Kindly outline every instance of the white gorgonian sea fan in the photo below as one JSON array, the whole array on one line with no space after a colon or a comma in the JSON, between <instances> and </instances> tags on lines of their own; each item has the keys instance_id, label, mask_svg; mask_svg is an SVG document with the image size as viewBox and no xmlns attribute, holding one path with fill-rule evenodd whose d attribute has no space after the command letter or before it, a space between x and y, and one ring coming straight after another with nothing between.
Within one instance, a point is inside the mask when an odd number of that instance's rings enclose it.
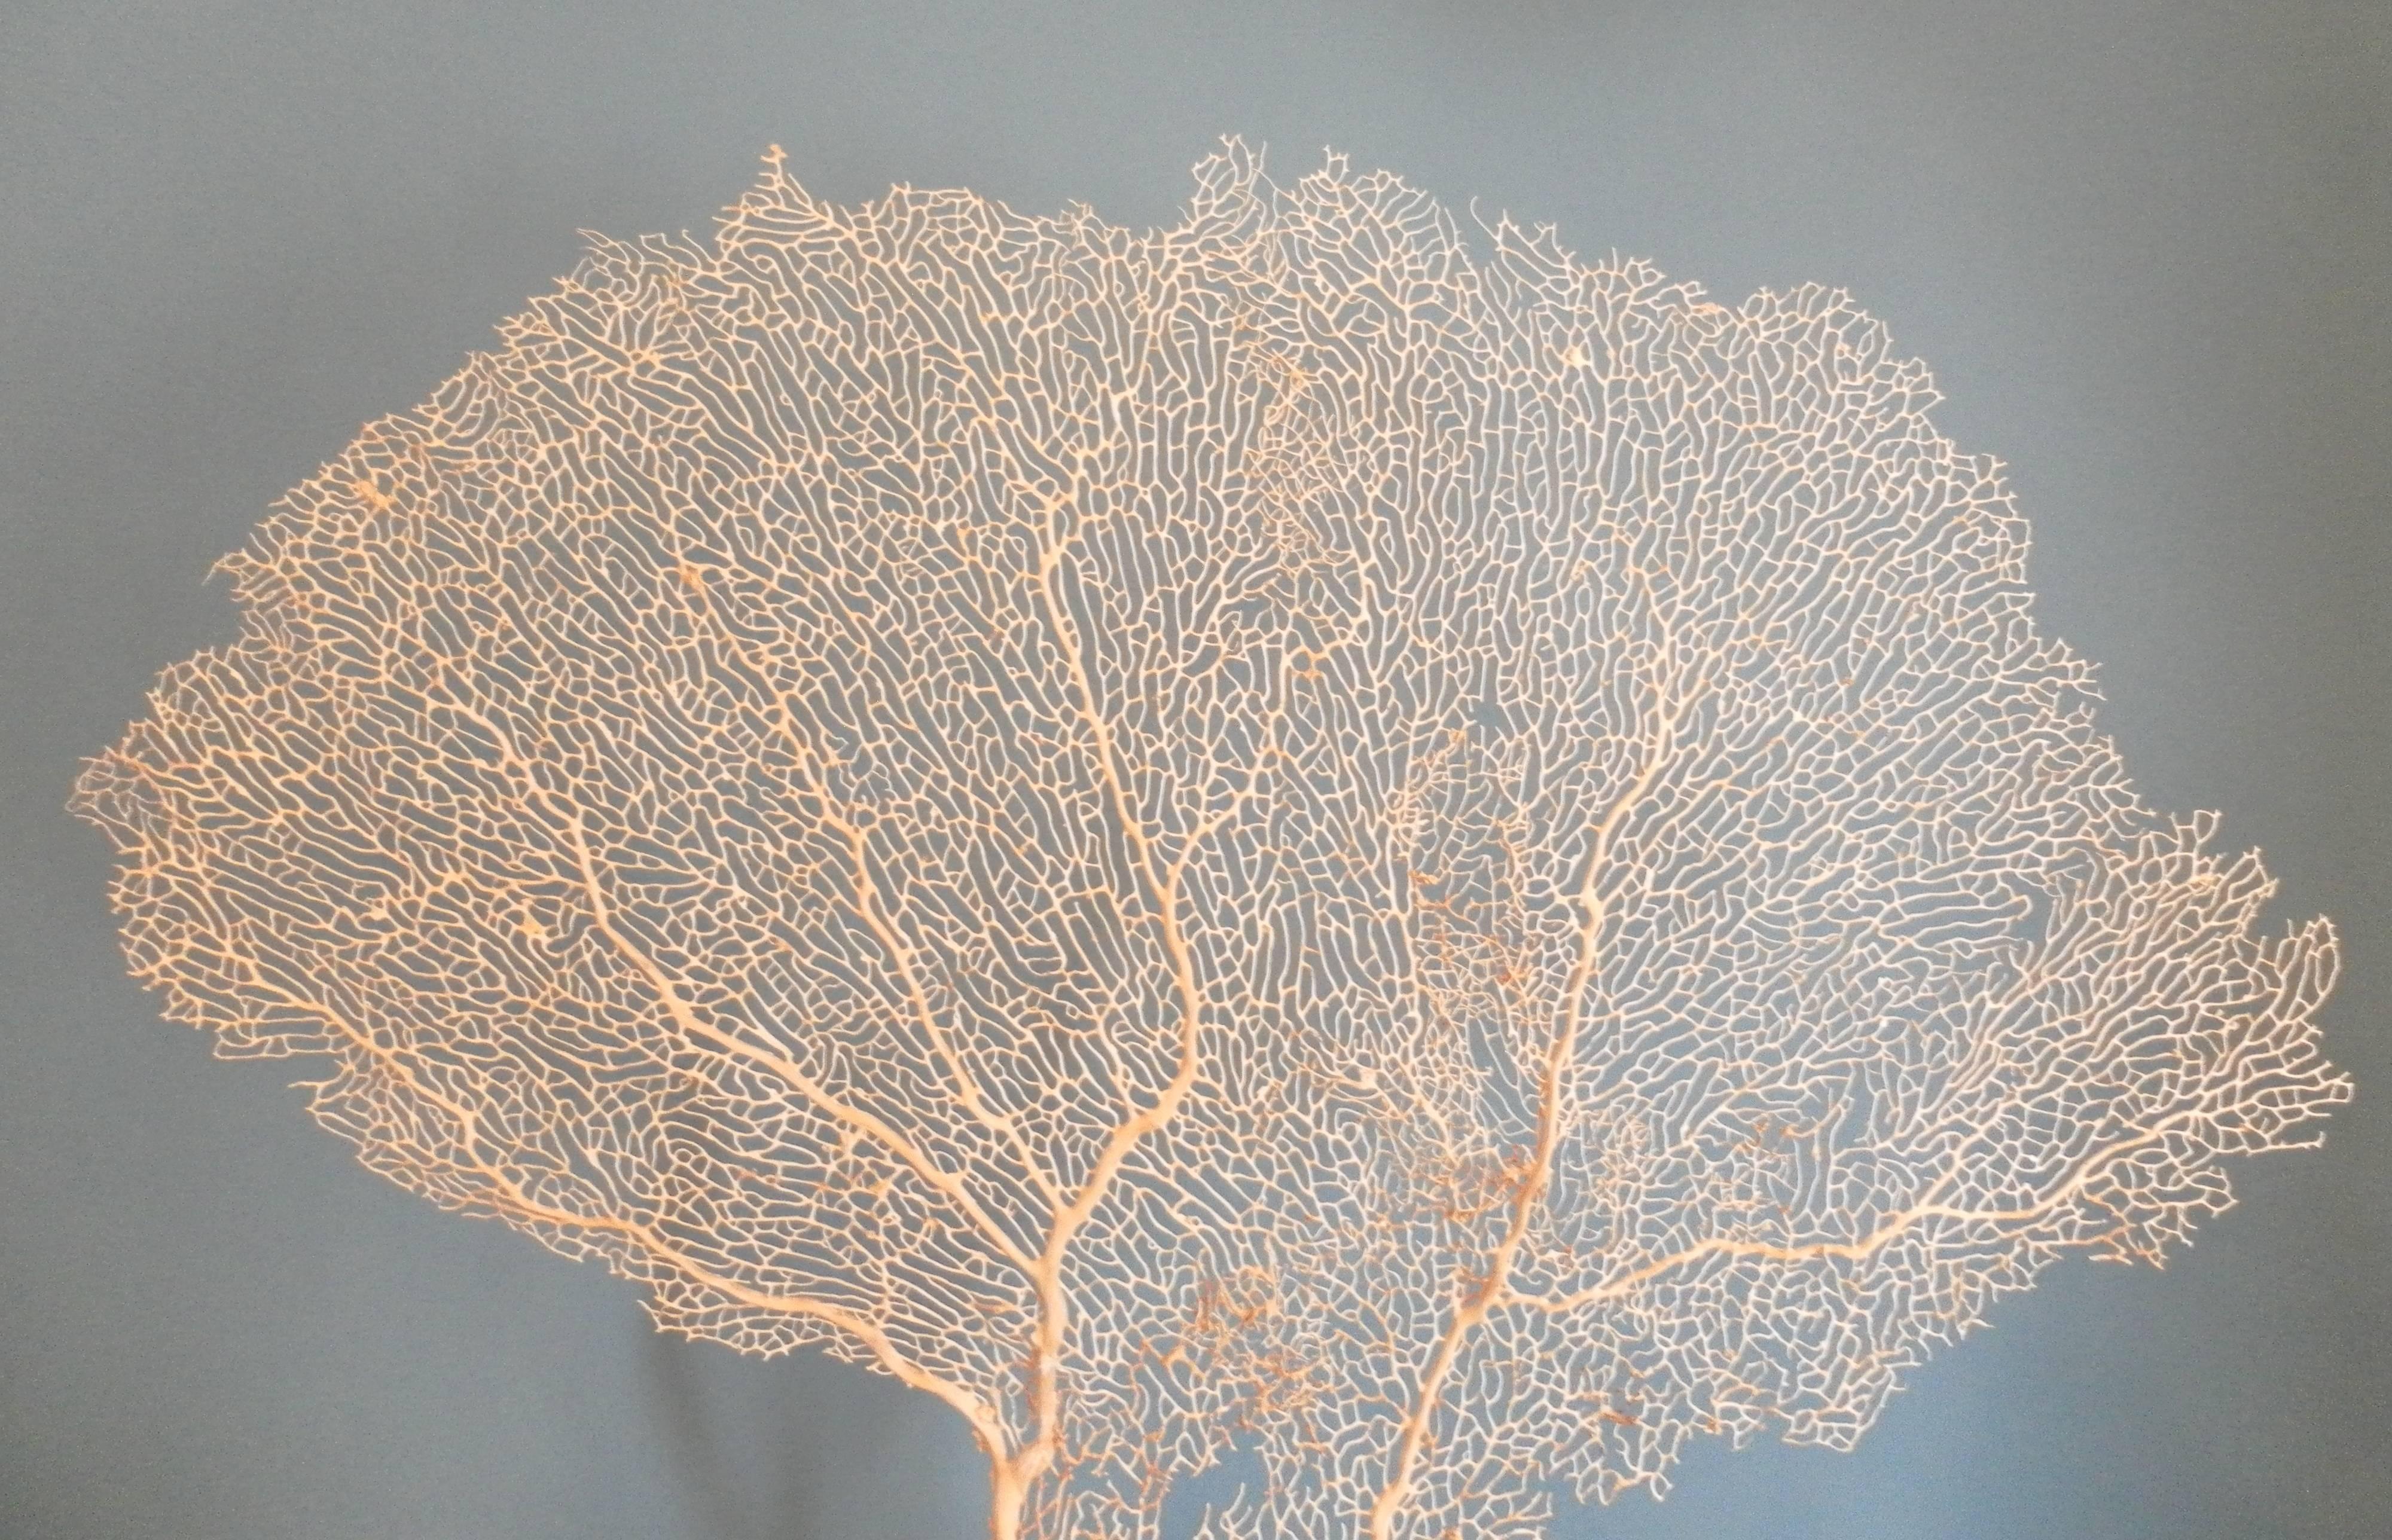
<instances>
[{"instance_id":1,"label":"white gorgonian sea fan","mask_svg":"<svg viewBox=\"0 0 2392 1540\"><path fill-rule=\"evenodd\" d=\"M2034 628L2022 582L2026 536L1994 468L1933 432L1930 378L1839 291L1762 292L1731 311L1634 262L1592 265L1506 223L1474 255L1429 197L1339 162L1282 188L1236 143L1202 165L1185 221L1146 234L913 189L851 210L812 200L774 157L711 239L605 243L421 408L374 423L227 561L246 612L240 641L168 670L143 721L84 773L74 807L110 834L132 968L230 1055L322 1055L311 1110L391 1179L643 1282L661 1326L765 1354L816 1341L935 1395L967 1420L991 1461L994 1536L1154 1536L1169 1490L1237 1450L1262 1473L1204 1524L1217 1537L1535 1534L1559 1487L1598 1499L1661 1478L1694 1431L1848 1445L1908 1367L2067 1251L2150 1261L2230 1199L2222 1158L2289 1146L2349 1089L2315 1046L2335 949L2325 921L2255 935L2270 886L2256 858L2208 854L2211 823L2146 810L2091 718L2088 666Z\"/></svg>"}]
</instances>

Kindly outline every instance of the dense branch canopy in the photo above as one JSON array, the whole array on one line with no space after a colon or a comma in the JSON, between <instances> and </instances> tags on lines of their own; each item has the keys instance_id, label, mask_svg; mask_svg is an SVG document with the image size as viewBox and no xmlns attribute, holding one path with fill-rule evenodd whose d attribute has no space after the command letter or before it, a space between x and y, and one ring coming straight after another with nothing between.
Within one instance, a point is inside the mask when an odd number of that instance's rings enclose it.
<instances>
[{"instance_id":1,"label":"dense branch canopy","mask_svg":"<svg viewBox=\"0 0 2392 1540\"><path fill-rule=\"evenodd\" d=\"M767 1354L818 1340L941 1397L990 1454L995 1534L1153 1535L1170 1486L1243 1446L1264 1474L1207 1525L1219 1537L1531 1534L1557 1480L1588 1497L1654 1485L1695 1430L1849 1443L1906 1368L2066 1250L2151 1261L2229 1197L2220 1158L2286 1146L2348 1090L2315 1050L2334 951L2324 921L2263 937L2264 873L2139 804L2092 718L2088 667L2030 622L2022 525L1990 460L1961 456L1929 425L1930 380L1839 291L1762 292L1732 312L1633 262L1592 265L1507 222L1473 255L1443 209L1394 178L1328 168L1281 188L1236 144L1202 165L1186 219L1145 235L939 191L833 208L771 168L710 239L605 243L422 407L372 424L227 561L246 612L239 642L169 669L143 722L85 771L76 807L112 835L133 968L231 1055L326 1056L312 1110L395 1181L642 1281L661 1326Z\"/></svg>"}]
</instances>

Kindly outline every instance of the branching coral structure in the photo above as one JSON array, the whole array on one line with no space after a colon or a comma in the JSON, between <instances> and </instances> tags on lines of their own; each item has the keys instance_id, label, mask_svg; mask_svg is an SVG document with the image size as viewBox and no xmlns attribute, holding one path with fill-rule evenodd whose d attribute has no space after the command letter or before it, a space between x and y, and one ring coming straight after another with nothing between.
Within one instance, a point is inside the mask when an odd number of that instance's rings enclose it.
<instances>
[{"instance_id":1,"label":"branching coral structure","mask_svg":"<svg viewBox=\"0 0 2392 1540\"><path fill-rule=\"evenodd\" d=\"M110 835L131 968L231 1056L315 1055L312 1112L395 1182L639 1281L659 1326L762 1354L816 1342L939 1398L988 1455L994 1536L1157 1536L1167 1495L1234 1452L1259 1472L1202 1534L1384 1540L1540 1534L1556 1500L1654 1489L1696 1432L1849 1445L1909 1367L2065 1254L2152 1261L2230 1199L2224 1158L2300 1145L2348 1088L2316 1045L2336 952L2324 920L2263 934L2257 859L2211 853L2214 822L2146 809L2093 720L2089 667L2032 624L2023 528L1992 460L1962 456L1930 425L1930 380L1841 293L1812 287L1722 307L1637 262L1590 263L1506 221L1471 246L1436 201L1340 162L1282 188L1235 141L1200 166L1185 219L1146 233L914 189L851 209L811 199L774 155L712 238L604 243L420 408L373 423L226 561L245 613L239 641L168 669L142 722L84 770L73 806Z\"/></svg>"}]
</instances>

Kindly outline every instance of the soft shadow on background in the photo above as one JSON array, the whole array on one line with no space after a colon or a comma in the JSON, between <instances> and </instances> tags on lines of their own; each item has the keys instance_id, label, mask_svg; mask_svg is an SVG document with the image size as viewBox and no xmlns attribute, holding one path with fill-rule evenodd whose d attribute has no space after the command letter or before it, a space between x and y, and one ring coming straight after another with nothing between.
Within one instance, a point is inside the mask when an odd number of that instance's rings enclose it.
<instances>
[{"instance_id":1,"label":"soft shadow on background","mask_svg":"<svg viewBox=\"0 0 2392 1540\"><path fill-rule=\"evenodd\" d=\"M1265 141L1282 178L1335 147L1462 205L1557 224L1569 245L1644 254L1725 299L1813 278L1847 286L1939 375L1944 432L2007 462L2034 533L2039 621L2102 665L2108 727L2156 807L2226 809L2226 844L2265 848L2286 916L2335 915L2347 955L2327 1044L2360 1086L2323 1149L2237 1167L2243 1200L2162 1273L2065 1263L1971 1341L1916 1374L1857 1454L1698 1446L1670 1498L1566 1516L1557 1536L2377 1536L2392 1506L2392 1120L2386 601L2392 10L2350 4L1234 5L318 6L18 2L0 21L0 1537L816 1540L973 1534L985 1482L960 1425L925 1399L815 1354L765 1365L654 1336L626 1287L389 1187L303 1117L290 1067L221 1066L124 977L104 902L105 844L60 810L78 759L116 738L157 668L231 632L232 611L207 566L368 419L413 404L578 256L577 230L703 229L775 141L812 191L853 201L892 184L965 186L1032 211L1084 200L1118 223L1170 220L1216 135Z\"/></svg>"}]
</instances>

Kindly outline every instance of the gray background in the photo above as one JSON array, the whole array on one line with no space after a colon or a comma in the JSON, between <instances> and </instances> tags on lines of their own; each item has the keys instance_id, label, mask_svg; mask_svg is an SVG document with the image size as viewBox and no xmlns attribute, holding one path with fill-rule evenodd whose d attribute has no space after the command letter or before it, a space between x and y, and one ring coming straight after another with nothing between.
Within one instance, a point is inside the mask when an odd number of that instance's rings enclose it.
<instances>
[{"instance_id":1,"label":"gray background","mask_svg":"<svg viewBox=\"0 0 2392 1540\"><path fill-rule=\"evenodd\" d=\"M1848 285L1939 373L1945 431L2008 461L2034 528L2040 620L2104 665L2110 727L2156 806L2228 809L2227 842L2265 847L2288 915L2335 914L2349 959L2328 1041L2362 1086L2323 1150L2241 1166L2244 1201L2164 1273L2064 1264L1972 1341L1917 1374L1856 1455L1700 1447L1671 1499L1568 1516L1562 1535L2366 1536L2392 1530L2392 1072L2386 615L2388 18L2384 4L1652 5L656 6L10 4L0 26L0 1535L20 1537L823 1537L971 1535L982 1523L982 1479L959 1425L926 1400L816 1357L763 1365L650 1334L628 1288L387 1186L300 1114L287 1068L217 1065L123 977L104 907L105 845L59 811L77 760L119 734L156 668L230 632L232 611L207 564L370 417L416 402L507 314L577 260L576 230L703 229L776 140L814 191L852 201L896 182L966 186L1034 211L1082 198L1125 224L1174 218L1191 162L1226 131L1262 140L1288 176L1332 144L1444 196L1558 224L1572 245L1644 253L1725 298L1812 278Z\"/></svg>"}]
</instances>

